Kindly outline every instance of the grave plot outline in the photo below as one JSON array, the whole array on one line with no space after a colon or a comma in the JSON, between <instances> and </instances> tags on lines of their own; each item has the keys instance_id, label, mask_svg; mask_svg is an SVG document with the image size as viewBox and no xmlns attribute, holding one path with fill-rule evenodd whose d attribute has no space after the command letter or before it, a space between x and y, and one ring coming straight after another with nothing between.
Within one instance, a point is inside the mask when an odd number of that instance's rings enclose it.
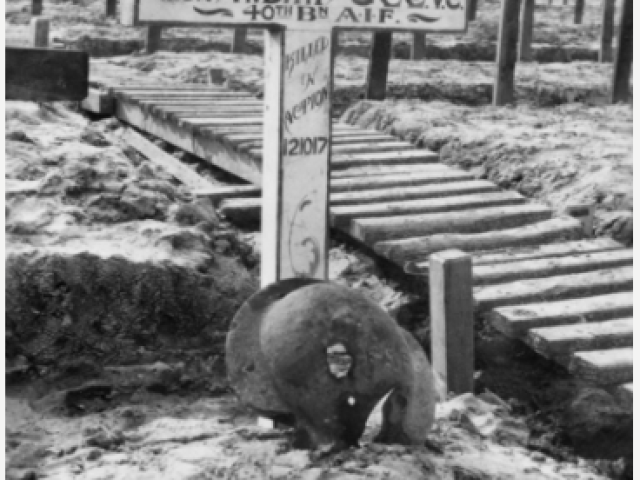
<instances>
[{"instance_id":1,"label":"grave plot outline","mask_svg":"<svg viewBox=\"0 0 640 480\"><path fill-rule=\"evenodd\" d=\"M468 0L122 0L121 23L129 26L170 27L234 27L261 28L265 30L264 97L262 175L262 196L261 283L263 287L280 280L295 277L326 279L328 267L329 223L329 190L331 147L331 109L334 55L337 32L347 30L449 33L465 33L468 25L467 12Z\"/></svg>"}]
</instances>

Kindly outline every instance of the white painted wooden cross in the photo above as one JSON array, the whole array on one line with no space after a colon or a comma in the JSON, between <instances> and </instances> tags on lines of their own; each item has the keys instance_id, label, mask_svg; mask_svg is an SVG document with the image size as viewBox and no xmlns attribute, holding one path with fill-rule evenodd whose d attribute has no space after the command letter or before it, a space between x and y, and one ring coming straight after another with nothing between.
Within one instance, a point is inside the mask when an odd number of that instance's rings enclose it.
<instances>
[{"instance_id":1,"label":"white painted wooden cross","mask_svg":"<svg viewBox=\"0 0 640 480\"><path fill-rule=\"evenodd\" d=\"M466 0L123 0L121 9L122 23L126 25L167 26L235 26L253 28L266 28L265 49L263 176L261 282L264 287L278 280L294 277L327 278L329 186L331 139L331 112L334 30L385 30L419 32L464 32L467 26Z\"/></svg>"}]
</instances>

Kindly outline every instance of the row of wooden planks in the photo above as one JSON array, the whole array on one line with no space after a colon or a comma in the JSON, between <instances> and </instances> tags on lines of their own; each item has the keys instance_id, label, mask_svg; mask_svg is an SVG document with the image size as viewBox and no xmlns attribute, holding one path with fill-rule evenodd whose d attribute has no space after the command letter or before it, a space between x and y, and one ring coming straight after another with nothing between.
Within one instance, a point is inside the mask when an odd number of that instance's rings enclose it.
<instances>
[{"instance_id":1,"label":"row of wooden planks","mask_svg":"<svg viewBox=\"0 0 640 480\"><path fill-rule=\"evenodd\" d=\"M510 336L523 339L542 354L566 366L577 375L594 382L611 385L627 400L632 393L632 358L632 252L611 239L584 239L582 224L574 218L555 216L547 206L530 202L516 192L501 191L494 183L474 178L470 173L438 163L438 156L383 133L338 123L333 128L330 201L332 226L385 257L412 275L428 275L430 254L454 247L472 253L474 294L477 313L486 317L497 329ZM245 93L204 86L129 85L111 89L118 117L253 183L238 189L194 188L195 195L210 197L230 220L243 223L259 223L261 203L260 194L262 130L262 102Z\"/></svg>"}]
</instances>

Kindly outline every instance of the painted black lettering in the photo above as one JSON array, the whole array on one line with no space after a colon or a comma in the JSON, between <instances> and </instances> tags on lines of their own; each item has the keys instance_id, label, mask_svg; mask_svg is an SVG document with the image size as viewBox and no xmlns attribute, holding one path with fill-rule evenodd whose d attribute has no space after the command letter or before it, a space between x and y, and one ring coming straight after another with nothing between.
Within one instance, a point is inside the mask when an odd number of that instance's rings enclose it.
<instances>
[{"instance_id":1,"label":"painted black lettering","mask_svg":"<svg viewBox=\"0 0 640 480\"><path fill-rule=\"evenodd\" d=\"M387 8L383 8L381 9L380 10L380 23L385 23L387 19L392 20L393 16L394 10Z\"/></svg>"},{"instance_id":2,"label":"painted black lettering","mask_svg":"<svg viewBox=\"0 0 640 480\"><path fill-rule=\"evenodd\" d=\"M310 21L312 22L316 20L316 12L314 8L312 7L304 7L300 6L302 7L298 7L298 20L301 21Z\"/></svg>"},{"instance_id":3,"label":"painted black lettering","mask_svg":"<svg viewBox=\"0 0 640 480\"><path fill-rule=\"evenodd\" d=\"M351 8L347 7L341 12L341 13L336 20L336 23L339 23L343 21L358 23L358 20L355 14Z\"/></svg>"}]
</instances>

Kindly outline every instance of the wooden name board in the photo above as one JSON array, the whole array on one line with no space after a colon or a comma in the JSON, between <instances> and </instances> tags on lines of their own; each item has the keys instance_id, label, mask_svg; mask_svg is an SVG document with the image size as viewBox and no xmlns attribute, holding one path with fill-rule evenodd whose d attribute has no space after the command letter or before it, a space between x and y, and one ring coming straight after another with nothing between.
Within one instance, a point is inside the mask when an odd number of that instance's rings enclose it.
<instances>
[{"instance_id":1,"label":"wooden name board","mask_svg":"<svg viewBox=\"0 0 640 480\"><path fill-rule=\"evenodd\" d=\"M80 101L87 97L88 92L89 58L88 53L81 51L59 50L37 48L5 47L6 85L5 99L10 100L39 101Z\"/></svg>"},{"instance_id":2,"label":"wooden name board","mask_svg":"<svg viewBox=\"0 0 640 480\"><path fill-rule=\"evenodd\" d=\"M331 140L331 112L334 29L401 30L443 32L464 32L466 28L466 0L122 0L121 22L130 25L197 26L227 26L265 27L264 137L262 163L262 219L261 284L265 286L282 279L297 277L326 279L327 272L329 183Z\"/></svg>"},{"instance_id":3,"label":"wooden name board","mask_svg":"<svg viewBox=\"0 0 640 480\"><path fill-rule=\"evenodd\" d=\"M234 25L250 27L272 27L277 26L303 30L325 30L333 28L377 30L400 30L442 32L463 32L466 28L466 0L460 0L186 0L124 0L122 23L129 25Z\"/></svg>"}]
</instances>

